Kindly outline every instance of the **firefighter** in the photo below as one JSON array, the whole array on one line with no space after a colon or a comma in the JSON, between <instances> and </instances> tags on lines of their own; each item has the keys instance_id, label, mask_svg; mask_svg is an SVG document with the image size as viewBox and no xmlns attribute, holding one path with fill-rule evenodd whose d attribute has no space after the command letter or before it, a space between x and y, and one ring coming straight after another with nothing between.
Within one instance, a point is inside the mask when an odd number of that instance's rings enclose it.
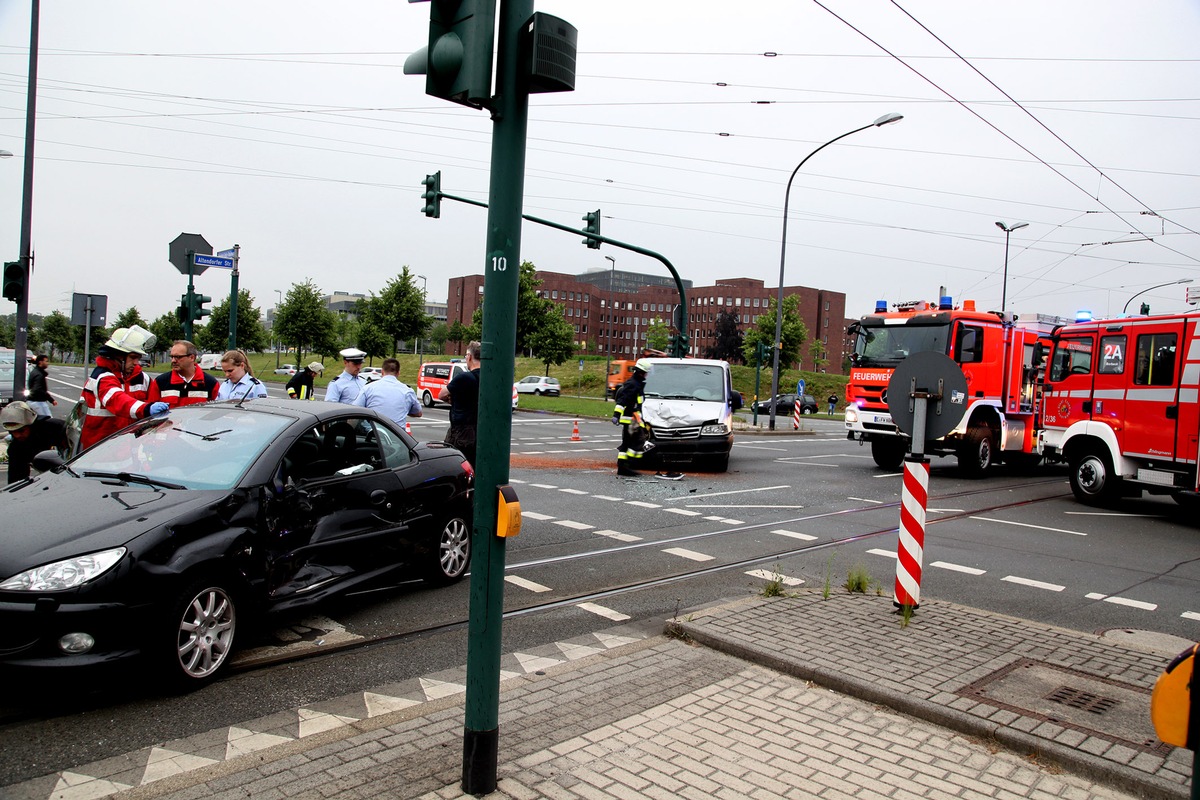
<instances>
[{"instance_id":1,"label":"firefighter","mask_svg":"<svg viewBox=\"0 0 1200 800\"><path fill-rule=\"evenodd\" d=\"M86 408L86 415L80 436L79 449L86 449L104 437L143 418L169 412L169 406L165 401L148 402L150 381L141 368L140 361L154 345L156 338L150 331L136 325L126 328L118 328L98 351L95 367L86 381L81 396Z\"/></svg>"},{"instance_id":2,"label":"firefighter","mask_svg":"<svg viewBox=\"0 0 1200 800\"><path fill-rule=\"evenodd\" d=\"M616 403L612 419L614 425L623 425L621 445L618 449L617 472L618 476L635 476L639 474L632 468L644 454L650 452L655 446L649 437L649 427L642 418L643 393L646 379L653 365L646 359L639 359L633 366L631 377L621 386L616 395ZM682 474L659 472L656 477L671 480L680 480Z\"/></svg>"},{"instance_id":3,"label":"firefighter","mask_svg":"<svg viewBox=\"0 0 1200 800\"><path fill-rule=\"evenodd\" d=\"M297 372L286 384L286 391L289 399L314 400L314 381L316 376L323 372L324 366L319 362L314 361Z\"/></svg>"}]
</instances>

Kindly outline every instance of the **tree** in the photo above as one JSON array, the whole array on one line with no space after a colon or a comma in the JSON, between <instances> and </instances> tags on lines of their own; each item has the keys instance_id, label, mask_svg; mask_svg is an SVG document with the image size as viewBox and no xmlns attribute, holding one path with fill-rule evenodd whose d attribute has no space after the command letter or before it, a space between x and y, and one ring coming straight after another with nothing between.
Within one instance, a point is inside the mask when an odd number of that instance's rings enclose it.
<instances>
[{"instance_id":1,"label":"tree","mask_svg":"<svg viewBox=\"0 0 1200 800\"><path fill-rule=\"evenodd\" d=\"M435 347L438 352L443 352L445 343L449 337L449 329L445 322L436 322L430 327L425 336L426 340Z\"/></svg>"},{"instance_id":2,"label":"tree","mask_svg":"<svg viewBox=\"0 0 1200 800\"><path fill-rule=\"evenodd\" d=\"M174 342L184 338L184 327L173 311L163 314L152 322L149 327L152 333L156 336L155 353L162 354L167 353Z\"/></svg>"},{"instance_id":3,"label":"tree","mask_svg":"<svg viewBox=\"0 0 1200 800\"><path fill-rule=\"evenodd\" d=\"M148 330L148 323L143 319L135 306L123 311L112 324L112 329L127 328L137 325Z\"/></svg>"},{"instance_id":4,"label":"tree","mask_svg":"<svg viewBox=\"0 0 1200 800\"><path fill-rule=\"evenodd\" d=\"M781 338L782 346L780 354L781 369L799 361L802 346L808 335L806 326L799 313L799 295L789 295L784 298ZM769 349L774 348L777 301L771 297L767 312L755 318L755 326L747 331L744 337L742 349L743 356L746 361L753 361L756 344L763 342Z\"/></svg>"},{"instance_id":5,"label":"tree","mask_svg":"<svg viewBox=\"0 0 1200 800\"><path fill-rule=\"evenodd\" d=\"M814 370L820 372L824 372L829 362L824 343L819 339L814 338L810 345L810 353L814 366Z\"/></svg>"},{"instance_id":6,"label":"tree","mask_svg":"<svg viewBox=\"0 0 1200 800\"><path fill-rule=\"evenodd\" d=\"M651 349L666 352L670 339L670 326L661 318L652 319L646 331L647 347Z\"/></svg>"},{"instance_id":7,"label":"tree","mask_svg":"<svg viewBox=\"0 0 1200 800\"><path fill-rule=\"evenodd\" d=\"M333 355L337 350L334 334L337 321L335 315L325 307L319 290L309 278L303 283L295 284L288 290L285 300L277 308L274 328L280 340L293 346L296 350L297 362L301 362L306 348L323 355Z\"/></svg>"},{"instance_id":8,"label":"tree","mask_svg":"<svg viewBox=\"0 0 1200 800\"><path fill-rule=\"evenodd\" d=\"M371 297L367 302L367 312L364 317L392 340L392 353L395 354L395 342L399 340L411 340L423 335L429 324L430 318L424 311L424 295L416 286L413 274L406 265L397 277L390 280L379 295Z\"/></svg>"},{"instance_id":9,"label":"tree","mask_svg":"<svg viewBox=\"0 0 1200 800\"><path fill-rule=\"evenodd\" d=\"M261 310L255 307L253 299L247 289L239 289L238 298L236 333L237 347L244 351L260 352L267 348L268 338L261 321ZM196 343L202 350L210 352L225 352L228 344L230 300L227 295L219 304L212 308L207 325L194 331Z\"/></svg>"},{"instance_id":10,"label":"tree","mask_svg":"<svg viewBox=\"0 0 1200 800\"><path fill-rule=\"evenodd\" d=\"M573 355L575 351L573 326L566 321L561 308L556 306L545 315L539 328L528 337L529 348L545 365L545 374L548 375L550 365L560 365Z\"/></svg>"},{"instance_id":11,"label":"tree","mask_svg":"<svg viewBox=\"0 0 1200 800\"><path fill-rule=\"evenodd\" d=\"M730 310L722 310L717 316L715 324L715 342L706 352L706 357L734 362L746 363L749 359L744 358L743 351L743 335L738 326L738 316Z\"/></svg>"},{"instance_id":12,"label":"tree","mask_svg":"<svg viewBox=\"0 0 1200 800\"><path fill-rule=\"evenodd\" d=\"M45 318L42 325L42 337L49 350L52 358L56 349L61 357L71 350L75 342L75 332L67 316L56 310Z\"/></svg>"}]
</instances>

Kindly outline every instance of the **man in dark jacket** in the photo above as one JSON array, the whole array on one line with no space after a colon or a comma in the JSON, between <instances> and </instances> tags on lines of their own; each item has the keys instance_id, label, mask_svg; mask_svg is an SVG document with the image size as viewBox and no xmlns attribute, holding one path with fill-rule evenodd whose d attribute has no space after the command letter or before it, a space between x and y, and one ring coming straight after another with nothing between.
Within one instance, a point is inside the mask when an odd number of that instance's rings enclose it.
<instances>
[{"instance_id":1,"label":"man in dark jacket","mask_svg":"<svg viewBox=\"0 0 1200 800\"><path fill-rule=\"evenodd\" d=\"M39 417L28 404L22 401L15 401L8 404L0 414L0 423L11 438L8 447L8 483L13 483L30 477L32 459L40 452L50 449L64 449L66 445L64 423L49 417Z\"/></svg>"},{"instance_id":2,"label":"man in dark jacket","mask_svg":"<svg viewBox=\"0 0 1200 800\"><path fill-rule=\"evenodd\" d=\"M27 379L27 402L38 416L51 417L51 405L58 405L56 400L49 391L47 382L48 366L48 356L39 353L35 358L34 365L30 370Z\"/></svg>"},{"instance_id":3,"label":"man in dark jacket","mask_svg":"<svg viewBox=\"0 0 1200 800\"><path fill-rule=\"evenodd\" d=\"M324 366L319 362L314 361L299 370L286 384L286 391L289 399L314 400L314 382L317 375L323 372Z\"/></svg>"}]
</instances>

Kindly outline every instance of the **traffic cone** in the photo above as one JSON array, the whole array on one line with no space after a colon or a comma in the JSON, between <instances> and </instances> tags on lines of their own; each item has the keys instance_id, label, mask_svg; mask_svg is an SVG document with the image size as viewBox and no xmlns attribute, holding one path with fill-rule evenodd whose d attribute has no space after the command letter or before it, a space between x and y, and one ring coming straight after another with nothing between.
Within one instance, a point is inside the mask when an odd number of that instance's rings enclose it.
<instances>
[{"instance_id":1,"label":"traffic cone","mask_svg":"<svg viewBox=\"0 0 1200 800\"><path fill-rule=\"evenodd\" d=\"M405 427L405 432L411 436L412 435L411 426L407 419L406 418Z\"/></svg>"},{"instance_id":2,"label":"traffic cone","mask_svg":"<svg viewBox=\"0 0 1200 800\"><path fill-rule=\"evenodd\" d=\"M573 432L571 439L572 442L577 442L581 441L578 424L577 418L574 422Z\"/></svg>"}]
</instances>

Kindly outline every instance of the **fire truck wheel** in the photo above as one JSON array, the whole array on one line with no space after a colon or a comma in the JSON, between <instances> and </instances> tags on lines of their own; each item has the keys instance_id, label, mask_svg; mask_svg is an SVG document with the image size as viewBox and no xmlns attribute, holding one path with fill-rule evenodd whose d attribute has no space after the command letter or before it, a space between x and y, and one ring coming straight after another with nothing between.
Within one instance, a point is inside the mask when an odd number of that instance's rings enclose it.
<instances>
[{"instance_id":1,"label":"fire truck wheel","mask_svg":"<svg viewBox=\"0 0 1200 800\"><path fill-rule=\"evenodd\" d=\"M1073 455L1070 462L1069 480L1072 491L1077 501L1090 506L1110 506L1120 494L1119 478L1115 476L1108 456L1104 452L1087 450Z\"/></svg>"},{"instance_id":2,"label":"fire truck wheel","mask_svg":"<svg viewBox=\"0 0 1200 800\"><path fill-rule=\"evenodd\" d=\"M871 439L871 450L873 459L880 468L891 471L897 470L902 466L906 451L904 440L897 437L890 437L886 439Z\"/></svg>"},{"instance_id":3,"label":"fire truck wheel","mask_svg":"<svg viewBox=\"0 0 1200 800\"><path fill-rule=\"evenodd\" d=\"M995 436L991 428L983 425L977 425L968 429L958 453L958 465L963 476L969 478L979 478L983 476L995 461L996 449Z\"/></svg>"}]
</instances>

